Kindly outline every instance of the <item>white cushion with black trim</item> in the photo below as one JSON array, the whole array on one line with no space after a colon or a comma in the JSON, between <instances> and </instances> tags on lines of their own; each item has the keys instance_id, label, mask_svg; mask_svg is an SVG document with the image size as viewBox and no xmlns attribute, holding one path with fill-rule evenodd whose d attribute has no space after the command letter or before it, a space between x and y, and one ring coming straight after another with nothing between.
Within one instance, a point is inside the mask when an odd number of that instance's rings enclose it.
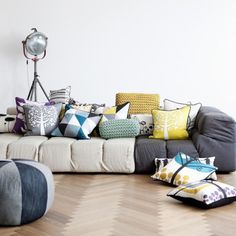
<instances>
[{"instance_id":1,"label":"white cushion with black trim","mask_svg":"<svg viewBox=\"0 0 236 236\"><path fill-rule=\"evenodd\" d=\"M168 193L167 196L169 196L173 198L192 205L203 208L212 208L222 206L231 203L236 200L236 188L227 184L215 181L207 180L203 180L195 182L184 185L181 185L176 188Z\"/></svg>"}]
</instances>

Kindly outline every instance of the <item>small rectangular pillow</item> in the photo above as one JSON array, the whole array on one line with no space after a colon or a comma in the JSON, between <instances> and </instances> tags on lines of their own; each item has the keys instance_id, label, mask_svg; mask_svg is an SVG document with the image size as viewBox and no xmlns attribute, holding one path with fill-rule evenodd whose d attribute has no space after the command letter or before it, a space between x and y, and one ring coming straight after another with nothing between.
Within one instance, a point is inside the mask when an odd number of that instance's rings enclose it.
<instances>
[{"instance_id":1,"label":"small rectangular pillow","mask_svg":"<svg viewBox=\"0 0 236 236\"><path fill-rule=\"evenodd\" d=\"M217 167L199 162L199 161L183 153L178 153L170 162L156 173L155 174L155 179L163 181L177 186L179 185L188 183L204 179L209 178L209 176L217 170Z\"/></svg>"},{"instance_id":2,"label":"small rectangular pillow","mask_svg":"<svg viewBox=\"0 0 236 236\"><path fill-rule=\"evenodd\" d=\"M89 134L92 132L99 122L101 118L101 116L95 114L73 109L69 109L65 114L64 118L62 120L59 124L57 128L51 133L52 136L56 136L60 137L62 136L71 137L79 139L90 139Z\"/></svg>"},{"instance_id":3,"label":"small rectangular pillow","mask_svg":"<svg viewBox=\"0 0 236 236\"><path fill-rule=\"evenodd\" d=\"M187 127L188 125L188 130L191 130L194 126L197 114L200 109L202 105L201 103L191 104L193 103L182 103L173 101L168 99L164 99L164 110L172 110L181 108L187 105L190 106L190 110L188 118L188 122Z\"/></svg>"},{"instance_id":4,"label":"small rectangular pillow","mask_svg":"<svg viewBox=\"0 0 236 236\"><path fill-rule=\"evenodd\" d=\"M43 136L48 135L57 127L59 119L59 115L61 110L62 103L57 103L59 104L45 106L47 105L25 105L23 106L25 114L27 129L26 135L31 135L36 136L41 135Z\"/></svg>"},{"instance_id":5,"label":"small rectangular pillow","mask_svg":"<svg viewBox=\"0 0 236 236\"><path fill-rule=\"evenodd\" d=\"M129 102L109 108L103 113L103 114L102 118L100 122L104 122L105 121L115 119L127 119L129 108L130 107L130 103Z\"/></svg>"},{"instance_id":6,"label":"small rectangular pillow","mask_svg":"<svg viewBox=\"0 0 236 236\"><path fill-rule=\"evenodd\" d=\"M163 140L174 139L186 139L188 138L187 125L188 115L190 110L190 106L186 106L180 109L171 111L157 110L153 110L152 112L154 124L154 127L153 136L149 136L150 138L165 139Z\"/></svg>"},{"instance_id":7,"label":"small rectangular pillow","mask_svg":"<svg viewBox=\"0 0 236 236\"><path fill-rule=\"evenodd\" d=\"M50 90L50 94L49 95L50 102L61 103L67 104L69 101L70 100L71 86L68 86L68 87L56 90Z\"/></svg>"},{"instance_id":8,"label":"small rectangular pillow","mask_svg":"<svg viewBox=\"0 0 236 236\"><path fill-rule=\"evenodd\" d=\"M150 177L154 180L158 179L156 177L156 175L163 167L164 167L173 160L171 159L173 158L155 158L154 161L156 168L156 173ZM214 166L215 157L214 156L212 157L201 158L197 158L195 159L201 163L206 164L208 164ZM215 172L211 174L207 179L217 180L217 176Z\"/></svg>"},{"instance_id":9,"label":"small rectangular pillow","mask_svg":"<svg viewBox=\"0 0 236 236\"><path fill-rule=\"evenodd\" d=\"M185 184L186 185L181 185L176 188L168 193L167 196L169 196L173 198L181 201L185 203L193 205L198 207L207 209L222 206L233 202L236 201L236 188L227 184L226 184L220 182L209 180L202 180L191 183Z\"/></svg>"},{"instance_id":10,"label":"small rectangular pillow","mask_svg":"<svg viewBox=\"0 0 236 236\"><path fill-rule=\"evenodd\" d=\"M0 132L3 133L11 133L15 124L16 120L16 115L2 114L0 114Z\"/></svg>"},{"instance_id":11,"label":"small rectangular pillow","mask_svg":"<svg viewBox=\"0 0 236 236\"><path fill-rule=\"evenodd\" d=\"M134 119L138 121L140 126L140 135L142 135L149 134L149 135L153 134L154 123L153 122L153 118L151 114L131 114L130 117L132 119Z\"/></svg>"},{"instance_id":12,"label":"small rectangular pillow","mask_svg":"<svg viewBox=\"0 0 236 236\"><path fill-rule=\"evenodd\" d=\"M131 119L119 119L117 120L109 120L104 122L100 122L99 127L99 132L102 138L106 139L115 138L135 137L136 136L139 134L139 124L137 120Z\"/></svg>"},{"instance_id":13,"label":"small rectangular pillow","mask_svg":"<svg viewBox=\"0 0 236 236\"><path fill-rule=\"evenodd\" d=\"M17 109L16 121L12 131L15 133L19 134L23 134L25 133L27 129L25 120L25 116L23 106L27 104L30 105L51 105L55 103L53 102L45 102L39 103L41 102L36 102L28 100L27 100L23 98L16 97L15 99L16 103L16 111Z\"/></svg>"}]
</instances>

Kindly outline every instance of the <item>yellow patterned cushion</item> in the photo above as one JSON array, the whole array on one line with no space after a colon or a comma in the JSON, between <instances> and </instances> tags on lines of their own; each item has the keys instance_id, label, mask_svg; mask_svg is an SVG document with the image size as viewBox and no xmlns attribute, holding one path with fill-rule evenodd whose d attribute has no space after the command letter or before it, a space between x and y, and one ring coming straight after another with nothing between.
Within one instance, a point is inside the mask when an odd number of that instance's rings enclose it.
<instances>
[{"instance_id":1,"label":"yellow patterned cushion","mask_svg":"<svg viewBox=\"0 0 236 236\"><path fill-rule=\"evenodd\" d=\"M120 105L126 102L130 102L129 114L151 114L151 112L154 108L155 109L159 108L160 101L160 97L159 94L153 94L135 93L117 93L116 96L116 105Z\"/></svg>"},{"instance_id":2,"label":"yellow patterned cushion","mask_svg":"<svg viewBox=\"0 0 236 236\"><path fill-rule=\"evenodd\" d=\"M170 111L158 110L153 110L152 112L154 124L154 127L153 136L150 136L150 138L165 139L165 140L172 139L186 139L188 138L187 125L188 115L190 110L190 106L186 106L180 109Z\"/></svg>"}]
</instances>

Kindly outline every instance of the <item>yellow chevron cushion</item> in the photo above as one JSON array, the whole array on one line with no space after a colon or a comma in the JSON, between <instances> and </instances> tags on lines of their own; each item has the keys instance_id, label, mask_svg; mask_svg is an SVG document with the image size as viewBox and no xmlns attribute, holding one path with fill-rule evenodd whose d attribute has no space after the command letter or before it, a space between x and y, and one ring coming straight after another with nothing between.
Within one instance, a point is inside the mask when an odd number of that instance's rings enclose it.
<instances>
[{"instance_id":1,"label":"yellow chevron cushion","mask_svg":"<svg viewBox=\"0 0 236 236\"><path fill-rule=\"evenodd\" d=\"M153 110L152 112L154 124L154 127L153 136L149 136L150 138L165 139L165 140L172 139L187 139L188 137L187 127L188 115L190 110L190 106L186 106L180 109L168 111L160 110Z\"/></svg>"},{"instance_id":2,"label":"yellow chevron cushion","mask_svg":"<svg viewBox=\"0 0 236 236\"><path fill-rule=\"evenodd\" d=\"M126 102L130 102L129 114L151 114L151 112L154 108L155 109L159 108L160 101L160 97L159 94L153 94L135 93L117 93L116 96L116 105L120 105Z\"/></svg>"}]
</instances>

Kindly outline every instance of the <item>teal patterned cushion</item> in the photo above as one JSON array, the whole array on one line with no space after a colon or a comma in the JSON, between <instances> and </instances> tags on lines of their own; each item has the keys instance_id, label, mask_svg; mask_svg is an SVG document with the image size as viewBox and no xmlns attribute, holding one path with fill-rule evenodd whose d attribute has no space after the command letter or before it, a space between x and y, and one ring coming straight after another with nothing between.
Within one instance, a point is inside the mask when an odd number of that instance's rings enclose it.
<instances>
[{"instance_id":1,"label":"teal patterned cushion","mask_svg":"<svg viewBox=\"0 0 236 236\"><path fill-rule=\"evenodd\" d=\"M108 120L103 122L99 124L99 129L101 137L106 139L115 138L134 137L138 135L140 130L139 122L137 120L131 119L120 119L116 120Z\"/></svg>"}]
</instances>

